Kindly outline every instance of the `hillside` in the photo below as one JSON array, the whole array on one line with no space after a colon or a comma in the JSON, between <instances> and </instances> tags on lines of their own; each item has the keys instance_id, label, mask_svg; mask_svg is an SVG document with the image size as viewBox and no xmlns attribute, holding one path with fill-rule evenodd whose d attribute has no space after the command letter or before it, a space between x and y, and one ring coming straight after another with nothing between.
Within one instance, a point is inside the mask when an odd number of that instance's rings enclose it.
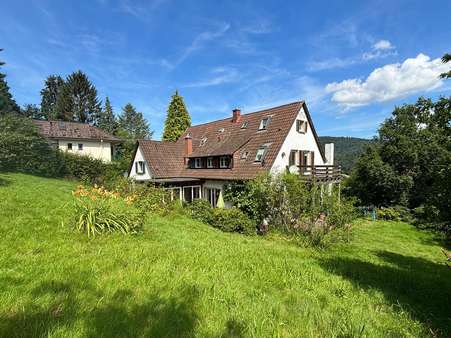
<instances>
[{"instance_id":1,"label":"hillside","mask_svg":"<svg viewBox=\"0 0 451 338\"><path fill-rule=\"evenodd\" d=\"M352 137L340 137L322 136L318 138L323 146L327 143L335 143L335 158L336 164L341 165L343 172L349 174L359 155L372 140Z\"/></svg>"},{"instance_id":2,"label":"hillside","mask_svg":"<svg viewBox=\"0 0 451 338\"><path fill-rule=\"evenodd\" d=\"M450 335L451 291L451 270L444 266L442 254L435 237L404 223L375 222L361 221L355 228L352 242L323 250L304 248L293 242L275 234L265 237L223 233L181 215L149 218L142 234L134 236L116 234L89 238L72 230L69 225L73 207L71 191L78 183L17 174L0 174L0 331L0 337L276 337L379 337L446 336Z\"/></svg>"}]
</instances>

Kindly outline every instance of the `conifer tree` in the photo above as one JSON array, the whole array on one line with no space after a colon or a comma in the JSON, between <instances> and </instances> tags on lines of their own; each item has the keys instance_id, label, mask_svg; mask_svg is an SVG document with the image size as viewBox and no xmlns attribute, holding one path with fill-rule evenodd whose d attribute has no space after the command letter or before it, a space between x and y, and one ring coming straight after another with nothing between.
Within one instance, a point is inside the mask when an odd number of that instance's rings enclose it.
<instances>
[{"instance_id":1,"label":"conifer tree","mask_svg":"<svg viewBox=\"0 0 451 338\"><path fill-rule=\"evenodd\" d=\"M81 122L96 125L101 111L101 106L97 96L97 91L94 85L89 80L86 74L80 71L77 71L68 76L58 96L56 105L57 115L58 118L64 120Z\"/></svg>"},{"instance_id":2,"label":"conifer tree","mask_svg":"<svg viewBox=\"0 0 451 338\"><path fill-rule=\"evenodd\" d=\"M57 75L51 75L47 77L45 82L44 87L40 92L41 96L41 110L43 115L45 119L49 120L58 118L58 114L56 108L57 100L63 86L65 82L61 76Z\"/></svg>"},{"instance_id":3,"label":"conifer tree","mask_svg":"<svg viewBox=\"0 0 451 338\"><path fill-rule=\"evenodd\" d=\"M113 135L117 133L118 125L118 123L114 114L110 101L108 97L106 97L104 107L101 112L99 117L97 126L101 129Z\"/></svg>"},{"instance_id":4,"label":"conifer tree","mask_svg":"<svg viewBox=\"0 0 451 338\"><path fill-rule=\"evenodd\" d=\"M21 110L21 114L26 117L33 119L38 119L42 120L47 118L46 117L39 108L39 107L34 104L25 104Z\"/></svg>"},{"instance_id":5,"label":"conifer tree","mask_svg":"<svg viewBox=\"0 0 451 338\"><path fill-rule=\"evenodd\" d=\"M134 142L138 139L150 139L153 133L150 129L148 123L141 112L137 112L135 108L131 103L127 103L123 108L123 110L119 118L119 123L118 123L121 136L125 138Z\"/></svg>"},{"instance_id":6,"label":"conifer tree","mask_svg":"<svg viewBox=\"0 0 451 338\"><path fill-rule=\"evenodd\" d=\"M191 119L189 114L184 103L183 97L179 95L177 89L174 95L173 95L167 111L167 118L166 118L163 136L163 140L168 141L175 141L184 133L187 128L191 126Z\"/></svg>"},{"instance_id":7,"label":"conifer tree","mask_svg":"<svg viewBox=\"0 0 451 338\"><path fill-rule=\"evenodd\" d=\"M17 113L21 112L19 107L13 98L10 92L9 87L5 78L6 78L6 74L5 74L0 71L0 115L3 115L7 113ZM1 61L0 62L0 67L4 65L5 63ZM0 53L2 50L4 49L0 49Z\"/></svg>"}]
</instances>

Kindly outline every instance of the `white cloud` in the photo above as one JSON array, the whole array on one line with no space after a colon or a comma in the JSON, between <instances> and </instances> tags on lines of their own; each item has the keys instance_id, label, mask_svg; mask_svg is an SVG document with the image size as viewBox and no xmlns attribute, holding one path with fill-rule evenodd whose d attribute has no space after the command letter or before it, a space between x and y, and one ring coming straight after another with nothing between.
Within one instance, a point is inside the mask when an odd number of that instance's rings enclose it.
<instances>
[{"instance_id":1,"label":"white cloud","mask_svg":"<svg viewBox=\"0 0 451 338\"><path fill-rule=\"evenodd\" d=\"M374 44L373 47L376 50L383 50L392 49L396 48L391 44L391 42L387 40L380 40Z\"/></svg>"},{"instance_id":2,"label":"white cloud","mask_svg":"<svg viewBox=\"0 0 451 338\"><path fill-rule=\"evenodd\" d=\"M211 72L213 76L205 80L203 80L186 84L184 87L189 87L193 88L200 87L206 87L220 85L228 83L237 82L241 77L239 72L235 68L225 67L219 67L212 70Z\"/></svg>"},{"instance_id":3,"label":"white cloud","mask_svg":"<svg viewBox=\"0 0 451 338\"><path fill-rule=\"evenodd\" d=\"M442 85L442 81L439 77L439 74L450 69L449 65L443 64L440 58L431 60L429 56L420 53L416 58L408 58L403 63L389 64L380 68L376 68L363 82L361 79L348 79L341 82L334 82L327 85L325 90L329 93L333 93L332 97L332 101L344 106L349 107L366 105L375 102L382 102L406 96L417 92L431 90L436 88Z\"/></svg>"}]
</instances>

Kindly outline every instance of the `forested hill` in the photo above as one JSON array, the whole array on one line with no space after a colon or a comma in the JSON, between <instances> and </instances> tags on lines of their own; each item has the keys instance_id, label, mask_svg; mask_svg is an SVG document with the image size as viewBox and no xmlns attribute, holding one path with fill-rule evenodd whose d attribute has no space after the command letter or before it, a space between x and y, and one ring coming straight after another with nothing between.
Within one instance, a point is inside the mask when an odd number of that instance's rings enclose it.
<instances>
[{"instance_id":1,"label":"forested hill","mask_svg":"<svg viewBox=\"0 0 451 338\"><path fill-rule=\"evenodd\" d=\"M351 137L337 137L323 136L318 138L323 147L327 143L335 143L335 164L341 165L343 172L349 174L359 154L364 150L365 146L371 142L371 140L359 138Z\"/></svg>"}]
</instances>

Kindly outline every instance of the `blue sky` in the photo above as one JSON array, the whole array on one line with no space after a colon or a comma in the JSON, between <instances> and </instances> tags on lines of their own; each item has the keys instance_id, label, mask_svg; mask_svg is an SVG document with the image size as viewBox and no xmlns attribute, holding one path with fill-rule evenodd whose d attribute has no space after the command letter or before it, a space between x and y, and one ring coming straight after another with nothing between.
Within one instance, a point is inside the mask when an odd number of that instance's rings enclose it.
<instances>
[{"instance_id":1,"label":"blue sky","mask_svg":"<svg viewBox=\"0 0 451 338\"><path fill-rule=\"evenodd\" d=\"M19 104L40 102L39 92L47 75L54 74L66 75L78 69L86 72L99 91L99 98L109 96L117 114L128 101L136 106L150 122L156 139L160 138L170 96L177 89L184 98L194 124L229 116L233 108L239 107L246 112L302 99L306 100L320 135L371 137L376 133L379 123L389 116L395 105L414 101L419 96L437 97L451 94L451 82L440 81L436 75L450 68L437 60L446 52L451 52L450 1L183 1L159 0L37 1L5 0L0 11L0 47L5 49L0 56L7 64L4 69L13 94Z\"/></svg>"}]
</instances>

